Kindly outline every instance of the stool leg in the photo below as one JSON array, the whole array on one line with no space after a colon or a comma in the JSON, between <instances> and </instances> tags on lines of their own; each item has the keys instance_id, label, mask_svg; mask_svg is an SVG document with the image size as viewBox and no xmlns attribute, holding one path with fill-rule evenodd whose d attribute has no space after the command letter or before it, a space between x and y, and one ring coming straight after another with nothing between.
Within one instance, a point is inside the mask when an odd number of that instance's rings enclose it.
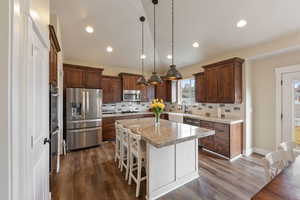
<instances>
[{"instance_id":1,"label":"stool leg","mask_svg":"<svg viewBox=\"0 0 300 200\"><path fill-rule=\"evenodd\" d=\"M130 164L129 177L128 184L131 185L132 178L133 174L133 161L134 159L131 153L130 154Z\"/></svg>"},{"instance_id":2,"label":"stool leg","mask_svg":"<svg viewBox=\"0 0 300 200\"><path fill-rule=\"evenodd\" d=\"M127 165L126 172L125 180L128 180L129 173L130 163L130 151L128 146L127 151L127 160L126 167Z\"/></svg>"},{"instance_id":3,"label":"stool leg","mask_svg":"<svg viewBox=\"0 0 300 200\"><path fill-rule=\"evenodd\" d=\"M142 166L141 159L139 156L138 160L138 164L137 168L138 166L137 179L136 193L136 197L140 196L139 195L140 190L141 178L141 172Z\"/></svg>"}]
</instances>

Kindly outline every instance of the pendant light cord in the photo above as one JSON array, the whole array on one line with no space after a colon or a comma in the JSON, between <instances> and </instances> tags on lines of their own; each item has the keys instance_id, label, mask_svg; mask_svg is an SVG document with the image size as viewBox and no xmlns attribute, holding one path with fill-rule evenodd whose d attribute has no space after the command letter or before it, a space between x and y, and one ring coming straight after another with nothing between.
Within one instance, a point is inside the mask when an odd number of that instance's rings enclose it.
<instances>
[{"instance_id":1,"label":"pendant light cord","mask_svg":"<svg viewBox=\"0 0 300 200\"><path fill-rule=\"evenodd\" d=\"M172 0L172 6L171 4L172 14L172 65L174 65L174 0Z\"/></svg>"},{"instance_id":2,"label":"pendant light cord","mask_svg":"<svg viewBox=\"0 0 300 200\"><path fill-rule=\"evenodd\" d=\"M142 22L142 75L144 75L144 58L145 60L144 55L144 22Z\"/></svg>"},{"instance_id":3,"label":"pendant light cord","mask_svg":"<svg viewBox=\"0 0 300 200\"><path fill-rule=\"evenodd\" d=\"M156 4L154 4L154 72L156 72Z\"/></svg>"}]
</instances>

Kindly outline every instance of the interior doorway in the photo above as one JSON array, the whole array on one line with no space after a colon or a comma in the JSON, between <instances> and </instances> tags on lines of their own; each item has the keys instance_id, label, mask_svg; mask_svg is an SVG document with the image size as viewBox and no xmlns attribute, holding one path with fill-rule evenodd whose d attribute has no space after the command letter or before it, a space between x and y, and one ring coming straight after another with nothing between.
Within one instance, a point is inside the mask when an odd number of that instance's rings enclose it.
<instances>
[{"instance_id":1,"label":"interior doorway","mask_svg":"<svg viewBox=\"0 0 300 200\"><path fill-rule=\"evenodd\" d=\"M280 142L287 141L293 141L299 143L300 143L300 72L289 72L285 73L281 73L281 82L282 88L281 86L282 93L281 91L282 111L282 118L281 135L282 141Z\"/></svg>"}]
</instances>

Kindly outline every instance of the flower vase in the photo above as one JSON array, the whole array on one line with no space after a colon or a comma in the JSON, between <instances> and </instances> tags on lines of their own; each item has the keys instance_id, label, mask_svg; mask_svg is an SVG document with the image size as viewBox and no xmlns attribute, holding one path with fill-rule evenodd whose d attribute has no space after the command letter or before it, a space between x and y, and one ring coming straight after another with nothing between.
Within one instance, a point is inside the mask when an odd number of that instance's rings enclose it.
<instances>
[{"instance_id":1,"label":"flower vase","mask_svg":"<svg viewBox=\"0 0 300 200\"><path fill-rule=\"evenodd\" d=\"M155 113L155 126L159 126L160 124L160 113Z\"/></svg>"}]
</instances>

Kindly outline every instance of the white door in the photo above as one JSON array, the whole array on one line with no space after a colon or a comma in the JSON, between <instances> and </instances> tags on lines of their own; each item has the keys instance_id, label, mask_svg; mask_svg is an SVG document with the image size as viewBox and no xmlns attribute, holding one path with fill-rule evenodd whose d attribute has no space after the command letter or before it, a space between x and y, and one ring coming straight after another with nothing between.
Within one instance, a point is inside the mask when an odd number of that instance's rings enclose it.
<instances>
[{"instance_id":1,"label":"white door","mask_svg":"<svg viewBox=\"0 0 300 200\"><path fill-rule=\"evenodd\" d=\"M38 32L30 22L29 25L29 45L30 49L29 52L30 56L27 72L27 84L28 116L28 127L30 138L30 160L29 169L30 179L29 181L31 190L30 195L32 200L49 200L49 143L44 144L44 140L49 137L49 91L48 80L49 54L48 49L44 44L38 35Z\"/></svg>"},{"instance_id":2,"label":"white door","mask_svg":"<svg viewBox=\"0 0 300 200\"><path fill-rule=\"evenodd\" d=\"M295 72L291 73L286 73L282 74L282 129L282 141L280 142L287 141L293 141L295 138L296 131L297 127L300 127L300 94L300 72Z\"/></svg>"}]
</instances>

